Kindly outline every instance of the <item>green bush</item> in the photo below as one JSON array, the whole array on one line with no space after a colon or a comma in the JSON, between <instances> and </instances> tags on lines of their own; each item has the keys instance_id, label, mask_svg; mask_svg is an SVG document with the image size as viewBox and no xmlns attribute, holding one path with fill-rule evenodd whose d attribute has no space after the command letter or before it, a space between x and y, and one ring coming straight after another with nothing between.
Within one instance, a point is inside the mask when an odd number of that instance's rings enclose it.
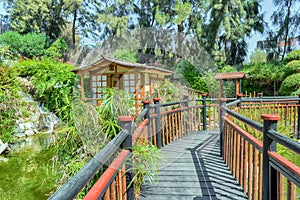
<instances>
[{"instance_id":1,"label":"green bush","mask_svg":"<svg viewBox=\"0 0 300 200\"><path fill-rule=\"evenodd\" d=\"M22 45L19 51L23 57L26 57L31 58L43 56L45 52L44 53L46 46L46 35L42 34L32 33L28 33L22 36Z\"/></svg>"},{"instance_id":2,"label":"green bush","mask_svg":"<svg viewBox=\"0 0 300 200\"><path fill-rule=\"evenodd\" d=\"M36 91L32 91L34 94L35 99L45 103L45 105L50 111L54 112L62 119L66 122L70 122L73 118L72 107L72 97L75 75L71 70L75 67L68 64L62 63L49 58L46 58L41 60L27 60L16 64L17 69L22 76L30 76L32 82L36 89Z\"/></svg>"},{"instance_id":3,"label":"green bush","mask_svg":"<svg viewBox=\"0 0 300 200\"><path fill-rule=\"evenodd\" d=\"M283 70L284 74L283 75L283 79L295 73L300 73L300 60L292 60L294 61L290 61Z\"/></svg>"},{"instance_id":4,"label":"green bush","mask_svg":"<svg viewBox=\"0 0 300 200\"><path fill-rule=\"evenodd\" d=\"M8 46L10 51L14 54L15 54L19 53L22 46L22 35L19 34L19 33L12 31L8 31L0 35L0 43L3 45Z\"/></svg>"},{"instance_id":5,"label":"green bush","mask_svg":"<svg viewBox=\"0 0 300 200\"><path fill-rule=\"evenodd\" d=\"M54 58L61 58L62 56L63 51L67 50L67 45L64 39L58 38L45 52L47 56Z\"/></svg>"},{"instance_id":6,"label":"green bush","mask_svg":"<svg viewBox=\"0 0 300 200\"><path fill-rule=\"evenodd\" d=\"M20 86L19 82L16 78L17 76L17 72L12 68L8 66L4 65L0 65L0 137L4 142L10 141L13 139L12 134L14 127L15 122L18 116L18 113L19 107L22 102L19 100L18 93L20 90Z\"/></svg>"},{"instance_id":7,"label":"green bush","mask_svg":"<svg viewBox=\"0 0 300 200\"><path fill-rule=\"evenodd\" d=\"M47 48L47 39L45 35L43 34L32 33L28 33L24 35L22 35L16 32L12 31L10 31L3 33L0 37L0 42L1 44L9 47L9 49L14 55L21 54L22 57L32 58L36 57L43 56L45 52L45 48Z\"/></svg>"},{"instance_id":8,"label":"green bush","mask_svg":"<svg viewBox=\"0 0 300 200\"><path fill-rule=\"evenodd\" d=\"M296 73L289 76L283 81L279 90L279 93L283 95L298 95L300 91L300 73Z\"/></svg>"},{"instance_id":9,"label":"green bush","mask_svg":"<svg viewBox=\"0 0 300 200\"><path fill-rule=\"evenodd\" d=\"M295 60L300 60L300 50L296 50L292 51L286 55L286 56L284 60L287 62L289 62Z\"/></svg>"}]
</instances>

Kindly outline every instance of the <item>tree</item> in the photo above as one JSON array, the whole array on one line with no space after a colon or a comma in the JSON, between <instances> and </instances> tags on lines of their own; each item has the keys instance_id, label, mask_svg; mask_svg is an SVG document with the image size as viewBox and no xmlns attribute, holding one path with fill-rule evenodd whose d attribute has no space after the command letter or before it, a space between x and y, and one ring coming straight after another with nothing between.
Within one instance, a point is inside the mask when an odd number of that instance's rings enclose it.
<instances>
[{"instance_id":1,"label":"tree","mask_svg":"<svg viewBox=\"0 0 300 200\"><path fill-rule=\"evenodd\" d=\"M10 14L11 24L12 29L22 34L33 32L40 33L44 33L52 39L54 40L60 36L61 30L65 24L66 20L64 17L62 6L63 8L63 1L59 0L25 0L8 0L5 1L8 13Z\"/></svg>"},{"instance_id":2,"label":"tree","mask_svg":"<svg viewBox=\"0 0 300 200\"><path fill-rule=\"evenodd\" d=\"M280 50L274 52L281 56L281 60L283 60L285 55L290 49L290 38L292 38L296 36L298 36L294 34L299 34L300 26L300 17L299 10L294 9L297 4L300 0L273 0L274 4L276 8L272 16L272 19L273 25L277 26L275 31L270 31L269 33L276 41L281 40L285 41L284 42L283 49L278 49Z\"/></svg>"},{"instance_id":3,"label":"tree","mask_svg":"<svg viewBox=\"0 0 300 200\"><path fill-rule=\"evenodd\" d=\"M206 43L206 47L207 51L213 54L216 50L219 51L224 50L226 58L225 60L225 64L233 65L237 65L243 62L247 52L247 45L244 38L251 36L252 31L256 31L263 32L262 16L259 12L259 1L255 0L238 0L234 1L224 0L213 0L210 4L207 13L210 17L208 24L203 24L203 33L202 38L207 38Z\"/></svg>"},{"instance_id":4,"label":"tree","mask_svg":"<svg viewBox=\"0 0 300 200\"><path fill-rule=\"evenodd\" d=\"M255 49L254 53L253 51L250 57L250 63L252 64L265 63L267 61L267 57L266 53L265 53L260 49Z\"/></svg>"}]
</instances>

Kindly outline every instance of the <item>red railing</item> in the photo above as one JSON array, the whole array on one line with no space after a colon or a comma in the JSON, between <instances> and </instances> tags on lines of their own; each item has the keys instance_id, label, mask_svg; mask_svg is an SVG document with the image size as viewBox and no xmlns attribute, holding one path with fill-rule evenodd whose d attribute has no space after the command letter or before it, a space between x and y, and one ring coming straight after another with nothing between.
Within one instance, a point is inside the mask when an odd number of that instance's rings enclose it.
<instances>
[{"instance_id":1,"label":"red railing","mask_svg":"<svg viewBox=\"0 0 300 200\"><path fill-rule=\"evenodd\" d=\"M230 103L231 109L226 107L226 99L221 99L220 103L222 120L221 121L222 154L225 161L239 183L243 188L244 192L248 194L248 199L295 199L300 197L300 193L296 196L297 190L299 193L300 179L300 167L277 153L276 152L276 143L279 144L289 151L294 152L300 156L300 144L293 140L277 132L277 122L279 118L283 119L283 126L291 126L294 133L292 137L299 137L299 130L300 98L293 97L286 99L275 98L273 99L268 98L266 99L259 98L253 99L239 99L236 103L238 110L234 109L233 103ZM263 125L251 119L257 119L258 114L263 121ZM238 113L244 113L245 108L247 111L248 118ZM258 131L261 134L258 138L254 137ZM270 113L276 113L279 115L274 115ZM268 115L264 115L266 111Z\"/></svg>"}]
</instances>

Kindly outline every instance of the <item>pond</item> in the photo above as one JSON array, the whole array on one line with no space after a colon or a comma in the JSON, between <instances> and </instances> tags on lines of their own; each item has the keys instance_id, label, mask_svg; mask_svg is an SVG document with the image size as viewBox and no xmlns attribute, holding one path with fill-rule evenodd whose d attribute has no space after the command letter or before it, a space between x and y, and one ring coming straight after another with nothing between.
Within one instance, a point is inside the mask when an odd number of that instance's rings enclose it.
<instances>
[{"instance_id":1,"label":"pond","mask_svg":"<svg viewBox=\"0 0 300 200\"><path fill-rule=\"evenodd\" d=\"M9 154L0 157L0 179L0 199L10 200L11 199L16 200L16 199L20 200L24 199L38 200L47 199L56 188L57 186L57 181L61 177L61 172L51 159L55 156L55 148L53 144L53 136L49 135L42 134L29 137L13 145L12 150Z\"/></svg>"}]
</instances>

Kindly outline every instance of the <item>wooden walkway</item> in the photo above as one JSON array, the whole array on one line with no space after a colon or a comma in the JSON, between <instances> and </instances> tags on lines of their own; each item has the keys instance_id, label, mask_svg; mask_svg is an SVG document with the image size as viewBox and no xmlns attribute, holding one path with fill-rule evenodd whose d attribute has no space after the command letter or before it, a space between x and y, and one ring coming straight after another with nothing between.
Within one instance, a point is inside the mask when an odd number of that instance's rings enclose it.
<instances>
[{"instance_id":1,"label":"wooden walkway","mask_svg":"<svg viewBox=\"0 0 300 200\"><path fill-rule=\"evenodd\" d=\"M233 200L248 199L246 194L243 193L242 189L232 175L229 169L220 156L219 139L219 131L201 131L189 135L170 144L163 148L162 150L165 157L165 162L160 164L158 182L152 185L147 181L144 185L139 200L170 200L174 199L181 200L189 200L228 199Z\"/></svg>"}]
</instances>

